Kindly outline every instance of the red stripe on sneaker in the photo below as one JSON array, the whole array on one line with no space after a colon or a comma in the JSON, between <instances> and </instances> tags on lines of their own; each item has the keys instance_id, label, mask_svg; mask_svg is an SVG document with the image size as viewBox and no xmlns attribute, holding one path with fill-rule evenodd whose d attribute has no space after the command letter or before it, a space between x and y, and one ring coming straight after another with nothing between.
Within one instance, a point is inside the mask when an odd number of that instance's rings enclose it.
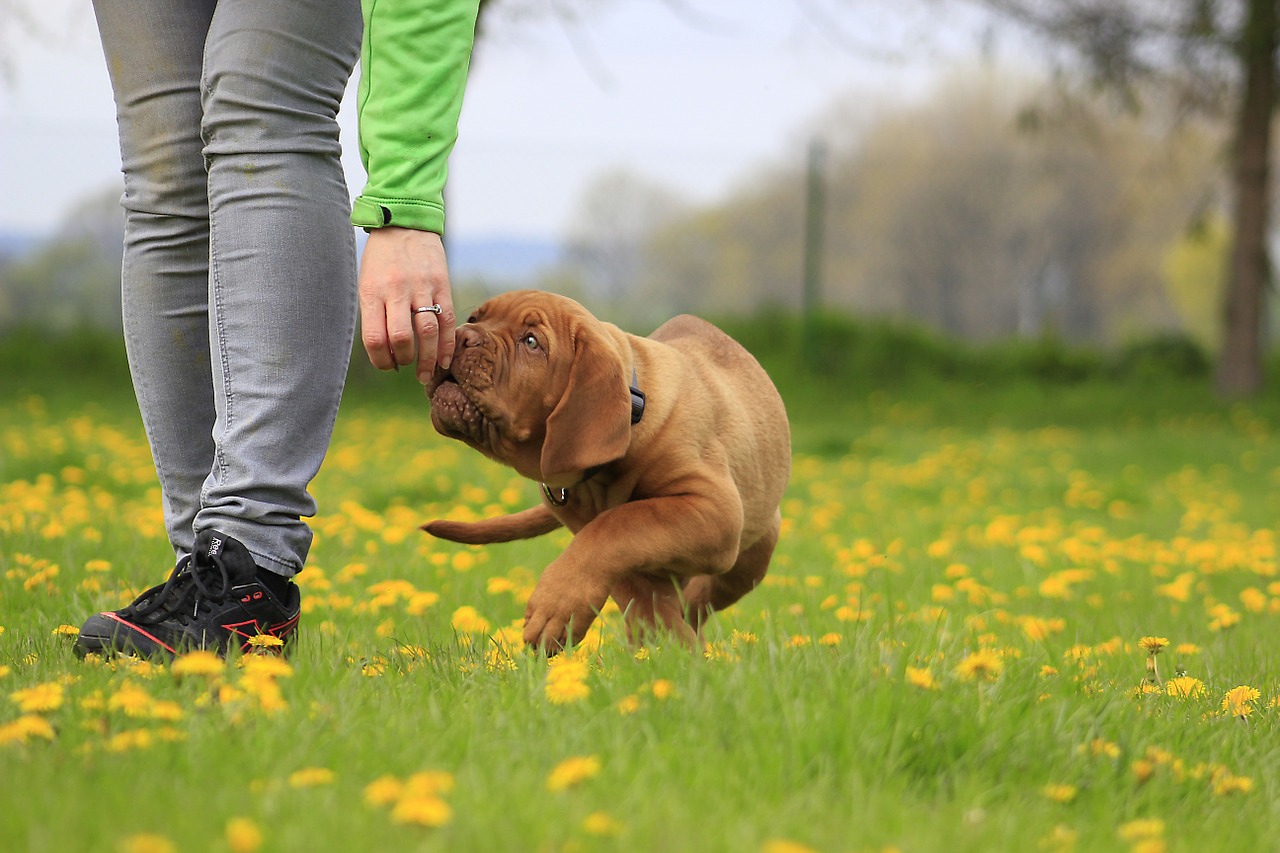
<instances>
[{"instance_id":1,"label":"red stripe on sneaker","mask_svg":"<svg viewBox=\"0 0 1280 853\"><path fill-rule=\"evenodd\" d=\"M133 624L121 618L115 612L104 612L99 615L101 615L114 620L154 642L162 647L172 654L177 655L176 650L153 635Z\"/></svg>"}]
</instances>

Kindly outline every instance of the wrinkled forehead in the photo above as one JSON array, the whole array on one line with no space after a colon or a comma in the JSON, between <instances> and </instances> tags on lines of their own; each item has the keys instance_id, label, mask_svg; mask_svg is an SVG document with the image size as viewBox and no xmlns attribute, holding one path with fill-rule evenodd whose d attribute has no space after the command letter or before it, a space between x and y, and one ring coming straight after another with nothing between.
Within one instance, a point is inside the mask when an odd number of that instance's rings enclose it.
<instances>
[{"instance_id":1,"label":"wrinkled forehead","mask_svg":"<svg viewBox=\"0 0 1280 853\"><path fill-rule=\"evenodd\" d=\"M485 302L475 313L476 321L510 325L523 328L538 326L556 328L566 328L569 323L574 303L563 297L539 291L516 291L495 297Z\"/></svg>"}]
</instances>

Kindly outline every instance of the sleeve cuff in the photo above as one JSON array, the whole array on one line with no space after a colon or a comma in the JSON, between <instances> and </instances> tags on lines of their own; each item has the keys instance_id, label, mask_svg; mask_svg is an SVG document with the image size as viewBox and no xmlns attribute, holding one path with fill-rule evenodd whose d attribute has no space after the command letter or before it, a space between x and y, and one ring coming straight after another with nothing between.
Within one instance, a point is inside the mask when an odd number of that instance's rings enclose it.
<instances>
[{"instance_id":1,"label":"sleeve cuff","mask_svg":"<svg viewBox=\"0 0 1280 853\"><path fill-rule=\"evenodd\" d=\"M351 216L351 223L358 227L369 229L391 226L403 227L432 232L444 235L444 212L442 206L431 202L400 199L384 199L362 195L355 200Z\"/></svg>"}]
</instances>

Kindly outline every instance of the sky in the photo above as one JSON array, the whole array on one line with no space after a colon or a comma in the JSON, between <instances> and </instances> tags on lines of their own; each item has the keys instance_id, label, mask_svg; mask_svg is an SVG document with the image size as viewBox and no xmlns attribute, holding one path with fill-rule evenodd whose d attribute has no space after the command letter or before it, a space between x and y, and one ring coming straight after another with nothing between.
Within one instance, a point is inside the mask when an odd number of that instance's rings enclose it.
<instances>
[{"instance_id":1,"label":"sky","mask_svg":"<svg viewBox=\"0 0 1280 853\"><path fill-rule=\"evenodd\" d=\"M529 17L506 17L496 8L492 28L475 54L460 124L460 140L450 161L448 228L451 236L554 240L564 235L583 191L604 173L618 169L663 184L695 203L715 201L762 170L800 159L819 119L836 104L882 103L921 97L944 75L975 60L981 35L972 18L945 3L833 0L598 0L587 2L522 0L521 7L544 10ZM56 227L78 200L120 184L113 101L90 7L84 0L26 0L44 37L5 40L11 66L7 81L0 78L0 230L44 235ZM348 183L355 194L364 183L355 136L354 76L340 118ZM553 10L577 5L595 10L570 20Z\"/></svg>"}]
</instances>

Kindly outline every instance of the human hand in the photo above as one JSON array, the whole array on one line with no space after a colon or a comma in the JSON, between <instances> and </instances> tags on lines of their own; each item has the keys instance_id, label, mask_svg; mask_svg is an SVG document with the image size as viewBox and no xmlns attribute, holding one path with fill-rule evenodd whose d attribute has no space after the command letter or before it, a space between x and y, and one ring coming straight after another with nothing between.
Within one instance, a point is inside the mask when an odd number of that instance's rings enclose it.
<instances>
[{"instance_id":1,"label":"human hand","mask_svg":"<svg viewBox=\"0 0 1280 853\"><path fill-rule=\"evenodd\" d=\"M437 364L443 369L448 369L455 347L454 331L456 322L444 248L440 235L432 232L391 226L372 230L363 251L359 283L359 294L363 343L371 363L383 371L415 363L418 382L425 384L431 378ZM423 312L413 313L412 309L440 305L440 313Z\"/></svg>"}]
</instances>

